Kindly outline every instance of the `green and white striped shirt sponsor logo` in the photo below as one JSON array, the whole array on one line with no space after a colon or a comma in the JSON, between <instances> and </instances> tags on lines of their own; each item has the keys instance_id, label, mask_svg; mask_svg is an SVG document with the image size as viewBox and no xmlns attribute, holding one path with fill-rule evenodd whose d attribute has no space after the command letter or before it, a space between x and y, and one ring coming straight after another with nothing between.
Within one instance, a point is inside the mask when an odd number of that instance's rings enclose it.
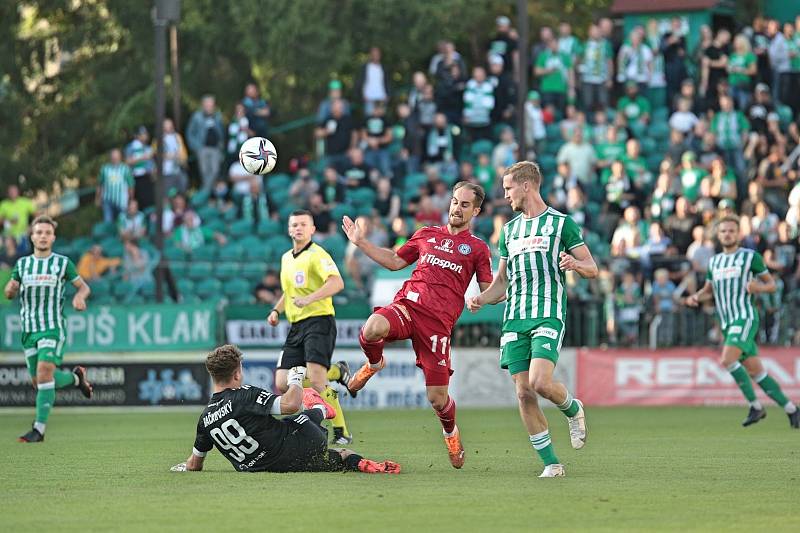
<instances>
[{"instance_id":1,"label":"green and white striped shirt sponsor logo","mask_svg":"<svg viewBox=\"0 0 800 533\"><path fill-rule=\"evenodd\" d=\"M721 253L714 255L710 260L706 279L712 283L716 307L722 327L725 328L736 320L753 320L757 315L752 296L746 292L747 283L751 280L753 275L759 275L767 271L761 254L748 249L741 248L730 254Z\"/></svg>"},{"instance_id":2,"label":"green and white striped shirt sponsor logo","mask_svg":"<svg viewBox=\"0 0 800 533\"><path fill-rule=\"evenodd\" d=\"M20 313L23 333L31 333L55 330L65 334L65 325L63 313L64 296L66 284L79 278L75 266L67 257L54 253L46 258L37 258L32 255L20 258L17 262L12 273L12 278L20 282L20 300L21 304Z\"/></svg>"},{"instance_id":3,"label":"green and white striped shirt sponsor logo","mask_svg":"<svg viewBox=\"0 0 800 533\"><path fill-rule=\"evenodd\" d=\"M565 274L559 268L559 252L570 250L584 244L579 227L571 218L549 207L545 212L534 218L526 218L520 215L509 222L503 227L500 238L500 256L507 261L508 288L504 320L547 318L555 318L565 321L566 317L567 297L565 283Z\"/></svg>"}]
</instances>

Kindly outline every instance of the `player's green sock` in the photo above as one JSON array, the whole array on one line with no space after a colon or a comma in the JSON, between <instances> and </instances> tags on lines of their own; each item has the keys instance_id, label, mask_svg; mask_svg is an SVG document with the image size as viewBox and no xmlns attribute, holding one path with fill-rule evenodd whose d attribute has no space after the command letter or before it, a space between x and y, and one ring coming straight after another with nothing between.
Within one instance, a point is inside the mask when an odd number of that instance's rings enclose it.
<instances>
[{"instance_id":1,"label":"player's green sock","mask_svg":"<svg viewBox=\"0 0 800 533\"><path fill-rule=\"evenodd\" d=\"M748 402L752 403L756 401L756 396L750 379L745 368L737 361L730 365L729 365L727 369L730 373L739 387Z\"/></svg>"},{"instance_id":2,"label":"player's green sock","mask_svg":"<svg viewBox=\"0 0 800 533\"><path fill-rule=\"evenodd\" d=\"M338 393L328 385L322 394L323 399L333 407L336 413L335 417L331 419L331 423L334 428L342 428L345 436L349 436L350 434L347 428L342 409L338 399Z\"/></svg>"},{"instance_id":3,"label":"player's green sock","mask_svg":"<svg viewBox=\"0 0 800 533\"><path fill-rule=\"evenodd\" d=\"M766 394L780 406L785 407L792 403L784 394L779 384L770 376L765 371L761 374L754 377L754 379Z\"/></svg>"},{"instance_id":4,"label":"player's green sock","mask_svg":"<svg viewBox=\"0 0 800 533\"><path fill-rule=\"evenodd\" d=\"M559 461L555 454L548 429L535 435L529 435L530 442L542 460L545 466L552 464L559 464Z\"/></svg>"},{"instance_id":5,"label":"player's green sock","mask_svg":"<svg viewBox=\"0 0 800 533\"><path fill-rule=\"evenodd\" d=\"M77 377L73 372L65 370L57 369L54 373L55 388L58 389L69 387L77 385Z\"/></svg>"},{"instance_id":6,"label":"player's green sock","mask_svg":"<svg viewBox=\"0 0 800 533\"><path fill-rule=\"evenodd\" d=\"M56 397L54 381L43 383L39 383L37 387L36 404L36 423L44 425L47 421Z\"/></svg>"},{"instance_id":7,"label":"player's green sock","mask_svg":"<svg viewBox=\"0 0 800 533\"><path fill-rule=\"evenodd\" d=\"M574 398L568 390L567 395L565 401L557 406L561 411L564 415L570 418L574 416L578 413L580 405Z\"/></svg>"},{"instance_id":8,"label":"player's green sock","mask_svg":"<svg viewBox=\"0 0 800 533\"><path fill-rule=\"evenodd\" d=\"M333 382L338 381L341 377L341 370L338 365L334 364L328 369L327 376L328 381Z\"/></svg>"}]
</instances>

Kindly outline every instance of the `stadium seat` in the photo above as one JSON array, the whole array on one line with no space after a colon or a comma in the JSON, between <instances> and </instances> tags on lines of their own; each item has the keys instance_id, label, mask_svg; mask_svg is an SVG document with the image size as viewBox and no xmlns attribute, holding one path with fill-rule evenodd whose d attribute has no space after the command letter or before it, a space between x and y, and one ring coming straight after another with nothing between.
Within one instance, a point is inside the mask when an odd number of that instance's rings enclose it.
<instances>
[{"instance_id":1,"label":"stadium seat","mask_svg":"<svg viewBox=\"0 0 800 533\"><path fill-rule=\"evenodd\" d=\"M283 203L279 209L279 216L282 221L287 221L292 212L301 208L291 203Z\"/></svg>"},{"instance_id":2,"label":"stadium seat","mask_svg":"<svg viewBox=\"0 0 800 533\"><path fill-rule=\"evenodd\" d=\"M105 238L112 237L116 236L117 232L116 224L111 223L99 222L94 225L91 233L92 237L96 240L101 240Z\"/></svg>"},{"instance_id":3,"label":"stadium seat","mask_svg":"<svg viewBox=\"0 0 800 533\"><path fill-rule=\"evenodd\" d=\"M645 137L640 140L642 154L645 156L652 154L655 152L657 145L656 140L650 137Z\"/></svg>"},{"instance_id":4,"label":"stadium seat","mask_svg":"<svg viewBox=\"0 0 800 533\"><path fill-rule=\"evenodd\" d=\"M337 262L344 259L345 252L348 240L340 234L336 233L324 239L320 244L331 256L335 262Z\"/></svg>"},{"instance_id":5,"label":"stadium seat","mask_svg":"<svg viewBox=\"0 0 800 533\"><path fill-rule=\"evenodd\" d=\"M282 173L273 173L268 176L266 182L266 186L265 190L269 192L277 190L287 190L291 187L292 179L289 175Z\"/></svg>"},{"instance_id":6,"label":"stadium seat","mask_svg":"<svg viewBox=\"0 0 800 533\"><path fill-rule=\"evenodd\" d=\"M188 277L194 281L198 281L212 277L212 267L211 263L205 262L193 262L189 264L187 272Z\"/></svg>"},{"instance_id":7,"label":"stadium seat","mask_svg":"<svg viewBox=\"0 0 800 533\"><path fill-rule=\"evenodd\" d=\"M545 129L546 133L546 137L548 141L553 141L562 139L560 127L558 123L554 123L546 126Z\"/></svg>"},{"instance_id":8,"label":"stadium seat","mask_svg":"<svg viewBox=\"0 0 800 533\"><path fill-rule=\"evenodd\" d=\"M119 239L115 237L103 239L100 243L103 249L104 255L107 257L122 257L124 254L124 247L123 243Z\"/></svg>"},{"instance_id":9,"label":"stadium seat","mask_svg":"<svg viewBox=\"0 0 800 533\"><path fill-rule=\"evenodd\" d=\"M236 260L232 260L228 261L223 261L216 264L214 269L216 277L222 280L230 280L236 278L239 274L241 270L240 263Z\"/></svg>"},{"instance_id":10,"label":"stadium seat","mask_svg":"<svg viewBox=\"0 0 800 533\"><path fill-rule=\"evenodd\" d=\"M654 174L658 175L660 165L665 156L664 152L660 153L657 152L647 157L646 162L648 170Z\"/></svg>"},{"instance_id":11,"label":"stadium seat","mask_svg":"<svg viewBox=\"0 0 800 533\"><path fill-rule=\"evenodd\" d=\"M287 236L281 235L276 235L271 237L264 241L264 245L272 249L273 253L276 257L280 257L288 250L292 247L292 243L291 239Z\"/></svg>"},{"instance_id":12,"label":"stadium seat","mask_svg":"<svg viewBox=\"0 0 800 533\"><path fill-rule=\"evenodd\" d=\"M192 195L190 200L190 204L193 208L197 209L207 205L210 197L210 192L200 190L196 192Z\"/></svg>"},{"instance_id":13,"label":"stadium seat","mask_svg":"<svg viewBox=\"0 0 800 533\"><path fill-rule=\"evenodd\" d=\"M272 187L266 191L267 196L271 200L270 204L278 206L283 205L289 202L290 197L288 188L272 188Z\"/></svg>"},{"instance_id":14,"label":"stadium seat","mask_svg":"<svg viewBox=\"0 0 800 533\"><path fill-rule=\"evenodd\" d=\"M195 287L194 293L203 300L209 300L221 296L222 284L220 281L214 278L210 278L199 282Z\"/></svg>"},{"instance_id":15,"label":"stadium seat","mask_svg":"<svg viewBox=\"0 0 800 533\"><path fill-rule=\"evenodd\" d=\"M238 207L234 206L225 211L221 214L222 220L229 224L236 222L238 220L239 212ZM234 202L236 201L234 198Z\"/></svg>"},{"instance_id":16,"label":"stadium seat","mask_svg":"<svg viewBox=\"0 0 800 533\"><path fill-rule=\"evenodd\" d=\"M786 128L793 119L793 115L791 107L784 105L779 104L776 109L779 116L780 123L781 127Z\"/></svg>"},{"instance_id":17,"label":"stadium seat","mask_svg":"<svg viewBox=\"0 0 800 533\"><path fill-rule=\"evenodd\" d=\"M254 287L251 283L241 278L232 280L224 285L223 290L224 295L230 299L232 299L237 296L244 294L249 296L251 294Z\"/></svg>"},{"instance_id":18,"label":"stadium seat","mask_svg":"<svg viewBox=\"0 0 800 533\"><path fill-rule=\"evenodd\" d=\"M214 261L218 256L219 248L216 243L212 242L203 245L193 250L191 254L192 260L207 261Z\"/></svg>"},{"instance_id":19,"label":"stadium seat","mask_svg":"<svg viewBox=\"0 0 800 533\"><path fill-rule=\"evenodd\" d=\"M658 107L652 110L651 119L653 123L659 122L664 123L668 122L669 118L670 112L669 108L665 107Z\"/></svg>"},{"instance_id":20,"label":"stadium seat","mask_svg":"<svg viewBox=\"0 0 800 533\"><path fill-rule=\"evenodd\" d=\"M281 233L282 229L281 223L276 220L269 219L260 221L257 227L257 234L261 237L269 237L273 235Z\"/></svg>"},{"instance_id":21,"label":"stadium seat","mask_svg":"<svg viewBox=\"0 0 800 533\"><path fill-rule=\"evenodd\" d=\"M352 219L355 215L355 212L352 207L346 204L337 204L331 211L331 216L336 223L340 224L343 217L346 216L350 216Z\"/></svg>"},{"instance_id":22,"label":"stadium seat","mask_svg":"<svg viewBox=\"0 0 800 533\"><path fill-rule=\"evenodd\" d=\"M245 260L263 263L267 263L271 261L276 257L279 257L279 253L266 243L268 241L260 241L256 246L245 246L243 252L243 256Z\"/></svg>"},{"instance_id":23,"label":"stadium seat","mask_svg":"<svg viewBox=\"0 0 800 533\"><path fill-rule=\"evenodd\" d=\"M473 157L477 157L479 154L487 154L491 155L494 148L494 143L490 140L484 139L473 142L471 146L470 152Z\"/></svg>"},{"instance_id":24,"label":"stadium seat","mask_svg":"<svg viewBox=\"0 0 800 533\"><path fill-rule=\"evenodd\" d=\"M176 279L176 283L179 294L183 296L191 294L194 294L194 290L195 286L194 282L188 279L184 278Z\"/></svg>"},{"instance_id":25,"label":"stadium seat","mask_svg":"<svg viewBox=\"0 0 800 533\"><path fill-rule=\"evenodd\" d=\"M87 282L90 287L91 291L91 299L93 302L97 300L95 299L108 297L111 293L111 285L108 279L100 278Z\"/></svg>"},{"instance_id":26,"label":"stadium seat","mask_svg":"<svg viewBox=\"0 0 800 533\"><path fill-rule=\"evenodd\" d=\"M206 225L212 221L220 218L221 214L215 207L207 205L200 207L195 211L200 218L203 224Z\"/></svg>"},{"instance_id":27,"label":"stadium seat","mask_svg":"<svg viewBox=\"0 0 800 533\"><path fill-rule=\"evenodd\" d=\"M250 293L238 293L229 297L228 298L230 304L237 305L249 305L255 303L255 297Z\"/></svg>"},{"instance_id":28,"label":"stadium seat","mask_svg":"<svg viewBox=\"0 0 800 533\"><path fill-rule=\"evenodd\" d=\"M124 280L120 280L112 285L111 290L112 295L116 298L121 300L126 301L126 297L134 293L134 288L132 284Z\"/></svg>"},{"instance_id":29,"label":"stadium seat","mask_svg":"<svg viewBox=\"0 0 800 533\"><path fill-rule=\"evenodd\" d=\"M242 278L246 279L254 284L260 281L267 269L264 265L257 263L249 262L242 264L240 274Z\"/></svg>"},{"instance_id":30,"label":"stadium seat","mask_svg":"<svg viewBox=\"0 0 800 533\"><path fill-rule=\"evenodd\" d=\"M139 289L138 294L145 300L151 301L155 300L156 290L156 285L155 280L149 280L143 285Z\"/></svg>"},{"instance_id":31,"label":"stadium seat","mask_svg":"<svg viewBox=\"0 0 800 533\"><path fill-rule=\"evenodd\" d=\"M347 196L348 201L353 205L357 207L371 206L375 203L376 193L373 189L366 187L361 187L354 190L348 191Z\"/></svg>"},{"instance_id":32,"label":"stadium seat","mask_svg":"<svg viewBox=\"0 0 800 533\"><path fill-rule=\"evenodd\" d=\"M245 238L241 241L230 241L220 249L219 256L222 260L237 261L243 257L244 247Z\"/></svg>"},{"instance_id":33,"label":"stadium seat","mask_svg":"<svg viewBox=\"0 0 800 533\"><path fill-rule=\"evenodd\" d=\"M537 162L539 163L541 170L544 175L548 177L556 171L557 167L557 161L554 155L545 153L537 157Z\"/></svg>"},{"instance_id":34,"label":"stadium seat","mask_svg":"<svg viewBox=\"0 0 800 533\"><path fill-rule=\"evenodd\" d=\"M644 136L646 131L648 131L648 126L638 121L629 121L629 128L633 135L636 139L640 139Z\"/></svg>"},{"instance_id":35,"label":"stadium seat","mask_svg":"<svg viewBox=\"0 0 800 533\"><path fill-rule=\"evenodd\" d=\"M164 249L164 258L172 262L180 262L187 261L188 255L183 249L173 246L171 246Z\"/></svg>"},{"instance_id":36,"label":"stadium seat","mask_svg":"<svg viewBox=\"0 0 800 533\"><path fill-rule=\"evenodd\" d=\"M660 141L668 139L670 134L670 128L667 122L663 121L653 121L649 128L648 127L647 132L654 140ZM638 134L636 138L641 138Z\"/></svg>"},{"instance_id":37,"label":"stadium seat","mask_svg":"<svg viewBox=\"0 0 800 533\"><path fill-rule=\"evenodd\" d=\"M225 233L227 230L227 226L225 221L221 218L217 218L212 220L207 223L204 220L203 225L204 227L213 232L221 233Z\"/></svg>"},{"instance_id":38,"label":"stadium seat","mask_svg":"<svg viewBox=\"0 0 800 533\"><path fill-rule=\"evenodd\" d=\"M239 239L253 233L253 222L248 220L237 220L230 225L228 232L229 236L234 239Z\"/></svg>"}]
</instances>

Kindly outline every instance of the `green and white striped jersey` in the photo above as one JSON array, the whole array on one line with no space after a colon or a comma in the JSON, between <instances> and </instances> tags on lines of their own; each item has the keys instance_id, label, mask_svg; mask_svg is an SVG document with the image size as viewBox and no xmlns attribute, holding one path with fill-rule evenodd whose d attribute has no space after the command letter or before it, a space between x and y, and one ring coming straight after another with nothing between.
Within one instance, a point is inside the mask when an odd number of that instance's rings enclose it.
<instances>
[{"instance_id":1,"label":"green and white striped jersey","mask_svg":"<svg viewBox=\"0 0 800 533\"><path fill-rule=\"evenodd\" d=\"M31 255L20 258L16 263L12 272L12 278L20 283L20 298L21 306L20 313L23 333L32 333L53 330L66 334L63 312L64 295L66 284L74 281L80 277L77 272L75 266L70 259L62 255L53 253L46 258L37 258Z\"/></svg>"},{"instance_id":2,"label":"green and white striped jersey","mask_svg":"<svg viewBox=\"0 0 800 533\"><path fill-rule=\"evenodd\" d=\"M110 203L122 209L127 207L129 196L129 191L134 185L134 179L130 169L125 163L115 164L108 163L102 166L99 178L99 184L103 189L103 201Z\"/></svg>"},{"instance_id":3,"label":"green and white striped jersey","mask_svg":"<svg viewBox=\"0 0 800 533\"><path fill-rule=\"evenodd\" d=\"M709 263L706 279L712 283L716 307L722 327L726 328L736 320L751 320L757 317L752 295L748 294L746 290L747 283L752 279L753 275L757 276L767 271L763 258L759 253L749 249L741 248L730 254L722 253L714 255Z\"/></svg>"},{"instance_id":4,"label":"green and white striped jersey","mask_svg":"<svg viewBox=\"0 0 800 533\"><path fill-rule=\"evenodd\" d=\"M565 323L566 318L567 298L564 272L559 269L559 252L571 250L584 244L580 228L570 217L550 207L540 215L533 218L526 218L521 214L504 225L499 240L500 257L507 260L508 287L504 321L519 319L556 318Z\"/></svg>"}]
</instances>

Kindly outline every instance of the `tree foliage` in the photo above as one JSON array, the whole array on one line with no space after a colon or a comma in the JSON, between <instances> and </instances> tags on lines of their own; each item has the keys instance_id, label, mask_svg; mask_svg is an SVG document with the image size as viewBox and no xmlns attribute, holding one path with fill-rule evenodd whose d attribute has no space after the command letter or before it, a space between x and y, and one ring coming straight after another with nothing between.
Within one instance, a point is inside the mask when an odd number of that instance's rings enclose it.
<instances>
[{"instance_id":1,"label":"tree foliage","mask_svg":"<svg viewBox=\"0 0 800 533\"><path fill-rule=\"evenodd\" d=\"M395 87L406 86L413 71L425 67L440 38L454 39L470 65L483 61L483 50L497 14L514 15L516 2L507 0L225 0L184 0L179 40L181 85L184 120L205 93L215 94L224 113L229 115L246 82L254 79L277 111L276 124L314 113L330 79L337 76L350 89L370 46L381 47ZM154 36L149 3L124 0L28 0L21 2L0 2L0 35L14 37L0 40L0 176L5 183L24 174L27 187L49 189L58 184L92 183L105 151L124 142L137 124L153 124L153 98ZM567 2L552 0L528 0L532 36L543 22L554 23L565 17L581 28L609 1ZM311 135L307 129L277 138L286 156L309 150Z\"/></svg>"}]
</instances>

